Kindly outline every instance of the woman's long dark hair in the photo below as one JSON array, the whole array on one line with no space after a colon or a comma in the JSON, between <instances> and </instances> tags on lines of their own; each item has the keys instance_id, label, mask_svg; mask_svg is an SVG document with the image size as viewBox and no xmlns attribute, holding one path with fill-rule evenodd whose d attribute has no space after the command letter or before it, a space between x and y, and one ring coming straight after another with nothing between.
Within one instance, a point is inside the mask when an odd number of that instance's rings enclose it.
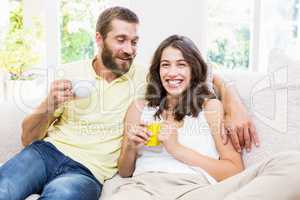
<instances>
[{"instance_id":1,"label":"woman's long dark hair","mask_svg":"<svg viewBox=\"0 0 300 200\"><path fill-rule=\"evenodd\" d=\"M151 63L150 70L147 76L146 101L148 102L148 106L153 107L159 107L155 114L155 118L159 118L163 111L163 110L168 109L166 99L167 93L162 84L160 77L160 62L162 54L165 48L171 47L178 49L182 54L184 58L189 65L191 69L191 79L190 83L188 87L179 98L179 100L175 108L174 112L174 116L175 120L180 121L187 115L191 115L196 118L198 114L202 109L202 105L206 98L215 98L215 95L209 91L206 81L207 80L208 66L204 61L198 49L194 43L188 38L184 36L172 35L163 41L159 46L155 52Z\"/></svg>"}]
</instances>

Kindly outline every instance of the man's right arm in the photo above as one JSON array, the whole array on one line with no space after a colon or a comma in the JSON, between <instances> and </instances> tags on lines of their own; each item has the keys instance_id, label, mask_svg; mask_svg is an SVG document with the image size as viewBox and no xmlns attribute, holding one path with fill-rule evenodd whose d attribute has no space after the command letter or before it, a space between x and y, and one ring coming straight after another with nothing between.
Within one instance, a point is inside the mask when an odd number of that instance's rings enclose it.
<instances>
[{"instance_id":1,"label":"man's right arm","mask_svg":"<svg viewBox=\"0 0 300 200\"><path fill-rule=\"evenodd\" d=\"M40 140L44 138L46 136L48 127L57 119L52 113L48 111L48 102L46 98L34 111L34 112L25 118L22 123L22 136L21 141L22 139L22 144L25 146L29 145L32 141L36 140Z\"/></svg>"},{"instance_id":2,"label":"man's right arm","mask_svg":"<svg viewBox=\"0 0 300 200\"><path fill-rule=\"evenodd\" d=\"M70 100L74 98L72 90L72 85L70 81L66 80L57 80L52 83L50 92L46 99L34 110L34 112L25 118L22 123L22 134L21 139L24 146L28 145L35 140L39 140L43 139L46 135L49 127L58 117L54 116L55 110L59 108L65 102Z\"/></svg>"}]
</instances>

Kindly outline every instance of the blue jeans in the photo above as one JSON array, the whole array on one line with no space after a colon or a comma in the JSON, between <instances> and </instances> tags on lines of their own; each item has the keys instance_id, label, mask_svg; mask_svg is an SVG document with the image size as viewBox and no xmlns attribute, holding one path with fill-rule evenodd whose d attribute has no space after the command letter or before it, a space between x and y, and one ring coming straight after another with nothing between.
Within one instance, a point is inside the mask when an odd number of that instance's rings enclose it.
<instances>
[{"instance_id":1,"label":"blue jeans","mask_svg":"<svg viewBox=\"0 0 300 200\"><path fill-rule=\"evenodd\" d=\"M101 194L102 186L87 168L81 164L71 159L63 154L50 143L43 141L36 141L24 149L10 160L0 167L0 200L23 200L31 194L39 194L41 195L39 199L52 200L98 200Z\"/></svg>"}]
</instances>

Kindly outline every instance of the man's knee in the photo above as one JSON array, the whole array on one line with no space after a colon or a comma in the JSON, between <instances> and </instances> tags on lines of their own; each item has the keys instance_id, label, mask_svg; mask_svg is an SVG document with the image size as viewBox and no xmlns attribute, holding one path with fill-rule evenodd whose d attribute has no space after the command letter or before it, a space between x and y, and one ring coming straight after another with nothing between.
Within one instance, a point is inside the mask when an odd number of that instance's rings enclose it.
<instances>
[{"instance_id":1,"label":"man's knee","mask_svg":"<svg viewBox=\"0 0 300 200\"><path fill-rule=\"evenodd\" d=\"M66 183L69 181L65 180L66 184L63 183L63 181L56 182L56 184L54 180L53 184L46 185L42 194L42 197L50 197L53 199L58 199L71 200L75 199L82 200L96 200L100 197L101 191L101 187L97 184L93 182L90 182L90 184L83 183L78 180L78 183Z\"/></svg>"},{"instance_id":2,"label":"man's knee","mask_svg":"<svg viewBox=\"0 0 300 200\"><path fill-rule=\"evenodd\" d=\"M19 199L18 195L17 197L19 191L17 191L14 185L14 183L11 179L0 174L0 200L10 200Z\"/></svg>"}]
</instances>

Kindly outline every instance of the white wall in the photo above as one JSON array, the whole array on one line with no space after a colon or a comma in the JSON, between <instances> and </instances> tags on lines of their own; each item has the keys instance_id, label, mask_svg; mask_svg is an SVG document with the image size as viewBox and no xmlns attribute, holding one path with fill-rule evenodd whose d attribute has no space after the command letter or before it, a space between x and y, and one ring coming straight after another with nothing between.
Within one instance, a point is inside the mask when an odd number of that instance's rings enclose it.
<instances>
[{"instance_id":1,"label":"white wall","mask_svg":"<svg viewBox=\"0 0 300 200\"><path fill-rule=\"evenodd\" d=\"M0 0L0 6L1 4L0 9L0 27L6 26L8 22L9 7L8 6L8 0Z\"/></svg>"},{"instance_id":2,"label":"white wall","mask_svg":"<svg viewBox=\"0 0 300 200\"><path fill-rule=\"evenodd\" d=\"M207 44L206 33L205 27L207 27L207 0L165 0L161 1L155 0L104 0L104 4L110 5L119 5L128 7L137 13L141 21L140 32L141 39L139 45L139 51L136 59L137 63L148 64L150 61L154 51L162 40L173 34L180 34L188 36L194 41L205 57ZM60 50L59 15L58 4L59 0L44 1L40 0L24 0L25 6L25 22L35 13L35 14L41 11L45 14L46 50L46 67L58 66L60 62L59 60Z\"/></svg>"},{"instance_id":3,"label":"white wall","mask_svg":"<svg viewBox=\"0 0 300 200\"><path fill-rule=\"evenodd\" d=\"M43 6L43 2L40 0L23 0L24 16L24 23L25 27L29 28L33 26L33 19L39 17L44 17L44 11L45 13ZM42 20L44 20L43 18Z\"/></svg>"},{"instance_id":4,"label":"white wall","mask_svg":"<svg viewBox=\"0 0 300 200\"><path fill-rule=\"evenodd\" d=\"M167 37L173 34L179 34L188 36L194 41L204 56L205 55L206 45L206 32L205 27L207 27L207 0L167 0L160 1L154 0L151 1L147 0L130 0L130 4L129 8L137 13L141 21L140 32L141 39L139 45L139 50L137 58L137 62L145 64L149 63L153 54L159 43Z\"/></svg>"}]
</instances>

